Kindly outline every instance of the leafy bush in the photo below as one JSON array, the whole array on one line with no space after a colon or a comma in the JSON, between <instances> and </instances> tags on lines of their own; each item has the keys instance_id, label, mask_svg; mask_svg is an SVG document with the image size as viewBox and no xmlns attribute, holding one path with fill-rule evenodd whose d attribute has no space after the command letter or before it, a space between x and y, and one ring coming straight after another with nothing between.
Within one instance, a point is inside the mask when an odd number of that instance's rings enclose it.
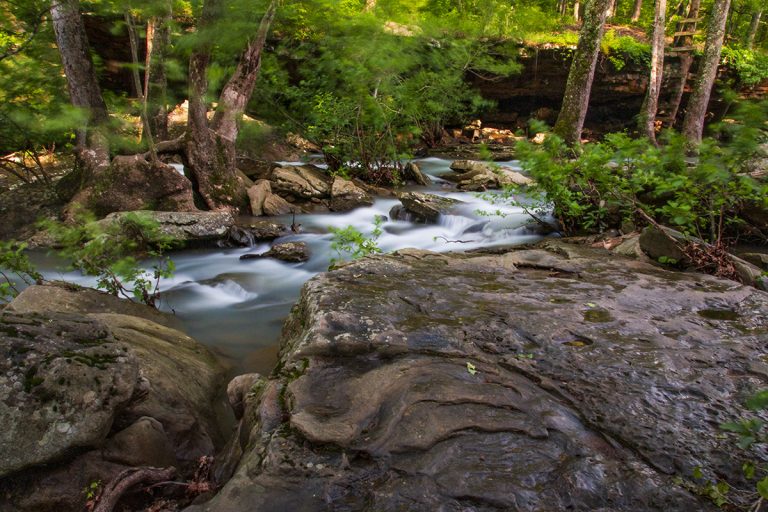
<instances>
[{"instance_id":1,"label":"leafy bush","mask_svg":"<svg viewBox=\"0 0 768 512\"><path fill-rule=\"evenodd\" d=\"M383 221L381 217L377 216L374 222L374 229L369 237L365 235L353 226L348 226L344 228L329 228L333 235L331 245L331 249L336 251L338 258L331 258L331 268L348 258L352 260L358 259L373 254L382 252L377 243L378 238L381 236L382 232L381 226Z\"/></svg>"},{"instance_id":2,"label":"leafy bush","mask_svg":"<svg viewBox=\"0 0 768 512\"><path fill-rule=\"evenodd\" d=\"M727 45L722 48L721 59L722 64L735 71L739 82L744 85L751 86L756 85L768 79L768 53L762 51L750 49L735 45Z\"/></svg>"},{"instance_id":3,"label":"leafy bush","mask_svg":"<svg viewBox=\"0 0 768 512\"><path fill-rule=\"evenodd\" d=\"M602 51L617 70L621 70L629 63L645 68L649 67L651 58L651 49L649 44L638 40L630 36L618 36L614 30L609 30L605 35L601 43L601 47Z\"/></svg>"},{"instance_id":4,"label":"leafy bush","mask_svg":"<svg viewBox=\"0 0 768 512\"><path fill-rule=\"evenodd\" d=\"M741 173L746 163L757 150L764 128L762 124L768 111L768 103L742 106L734 123L720 127L718 138L704 139L696 158L688 158L686 140L671 131L664 135L662 146L657 147L643 139L633 139L622 133L607 135L602 142L582 145L577 156L555 134L550 134L541 147L524 141L517 147L523 168L537 181L533 191L553 204L554 213L567 233L582 231L601 231L609 227L619 227L624 219L643 224L651 220L670 225L690 235L715 243L744 223L740 215L746 204L756 203L768 208L768 187Z\"/></svg>"},{"instance_id":5,"label":"leafy bush","mask_svg":"<svg viewBox=\"0 0 768 512\"><path fill-rule=\"evenodd\" d=\"M96 221L93 216L83 213L78 216L75 224L48 223L44 225L61 246L60 255L72 262L70 267L83 273L97 278L97 287L112 294L154 306L160 296L159 279L173 276L174 263L163 254L175 245L175 240L162 233L157 223L145 215L137 213L126 213L111 222ZM154 259L151 272L139 267L139 259Z\"/></svg>"},{"instance_id":6,"label":"leafy bush","mask_svg":"<svg viewBox=\"0 0 768 512\"><path fill-rule=\"evenodd\" d=\"M20 281L28 286L43 281L43 276L37 272L25 253L28 244L12 241L6 242L0 241L0 302L6 302L20 293L16 284ZM12 276L16 276L15 280Z\"/></svg>"}]
</instances>

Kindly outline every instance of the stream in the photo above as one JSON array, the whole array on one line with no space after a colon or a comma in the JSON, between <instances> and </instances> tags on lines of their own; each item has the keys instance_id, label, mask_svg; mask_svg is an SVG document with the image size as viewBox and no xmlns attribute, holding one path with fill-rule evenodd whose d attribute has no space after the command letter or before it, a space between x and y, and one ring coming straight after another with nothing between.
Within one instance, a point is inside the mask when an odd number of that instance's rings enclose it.
<instances>
[{"instance_id":1,"label":"stream","mask_svg":"<svg viewBox=\"0 0 768 512\"><path fill-rule=\"evenodd\" d=\"M327 270L331 259L341 256L331 249L332 235L328 227L342 228L350 225L369 237L374 229L377 216L389 217L390 208L400 203L396 198L378 198L373 205L344 213L319 213L296 215L296 222L301 225L301 232L277 239L273 243L303 241L310 247L311 257L306 263L286 263L271 259L240 260L240 256L249 253L260 253L269 249L271 243L261 243L249 248L188 250L172 253L177 270L172 278L161 281L162 298L160 309L175 313L188 334L211 348L234 373L252 372L270 373L276 360L281 328L304 283L316 274ZM408 190L432 193L464 201L453 214L442 217L439 224L431 225L385 220L377 244L384 253L406 248L415 248L441 252L535 242L543 237L526 226L531 220L521 208L490 202L474 193L457 192L452 184L439 177L449 172L450 159L428 158L416 161L422 170L433 179L430 187L409 187ZM94 287L95 278L61 270L61 261L43 253L34 253L30 257L46 278L64 280ZM519 170L517 160L499 164ZM293 219L277 217L276 221L290 224ZM494 215L482 214L477 211L493 211Z\"/></svg>"}]
</instances>

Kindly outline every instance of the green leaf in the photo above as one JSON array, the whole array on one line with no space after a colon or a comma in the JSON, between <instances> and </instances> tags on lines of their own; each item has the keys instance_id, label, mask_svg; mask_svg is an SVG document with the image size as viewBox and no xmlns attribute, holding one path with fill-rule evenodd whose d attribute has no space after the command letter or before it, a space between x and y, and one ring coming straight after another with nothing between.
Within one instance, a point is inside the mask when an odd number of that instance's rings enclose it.
<instances>
[{"instance_id":1,"label":"green leaf","mask_svg":"<svg viewBox=\"0 0 768 512\"><path fill-rule=\"evenodd\" d=\"M746 403L747 407L751 410L755 411L765 409L768 405L768 388L760 391L756 394L748 399Z\"/></svg>"},{"instance_id":2,"label":"green leaf","mask_svg":"<svg viewBox=\"0 0 768 512\"><path fill-rule=\"evenodd\" d=\"M471 362L467 362L466 364L467 370L470 374L474 376L475 375L478 373L475 364L474 366Z\"/></svg>"},{"instance_id":3,"label":"green leaf","mask_svg":"<svg viewBox=\"0 0 768 512\"><path fill-rule=\"evenodd\" d=\"M701 467L695 467L692 474L693 478L698 479L699 479L703 478L703 474L702 469Z\"/></svg>"},{"instance_id":4,"label":"green leaf","mask_svg":"<svg viewBox=\"0 0 768 512\"><path fill-rule=\"evenodd\" d=\"M768 499L768 477L765 477L756 484L756 488L758 492L763 499Z\"/></svg>"}]
</instances>

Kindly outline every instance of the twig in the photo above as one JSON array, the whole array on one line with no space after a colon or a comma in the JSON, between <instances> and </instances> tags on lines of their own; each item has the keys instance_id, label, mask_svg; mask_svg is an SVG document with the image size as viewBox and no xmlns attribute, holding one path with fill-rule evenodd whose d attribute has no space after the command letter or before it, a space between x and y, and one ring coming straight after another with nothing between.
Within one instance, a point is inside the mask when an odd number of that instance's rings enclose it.
<instances>
[{"instance_id":1,"label":"twig","mask_svg":"<svg viewBox=\"0 0 768 512\"><path fill-rule=\"evenodd\" d=\"M162 469L160 468L153 468L144 467L127 469L119 474L106 485L93 512L113 512L121 497L132 488L143 483L152 483L169 480L176 474L176 469L172 467Z\"/></svg>"},{"instance_id":2,"label":"twig","mask_svg":"<svg viewBox=\"0 0 768 512\"><path fill-rule=\"evenodd\" d=\"M443 236L438 236L434 237L434 240L443 239L447 243L458 243L462 244L471 243L474 241L453 240L450 240Z\"/></svg>"}]
</instances>

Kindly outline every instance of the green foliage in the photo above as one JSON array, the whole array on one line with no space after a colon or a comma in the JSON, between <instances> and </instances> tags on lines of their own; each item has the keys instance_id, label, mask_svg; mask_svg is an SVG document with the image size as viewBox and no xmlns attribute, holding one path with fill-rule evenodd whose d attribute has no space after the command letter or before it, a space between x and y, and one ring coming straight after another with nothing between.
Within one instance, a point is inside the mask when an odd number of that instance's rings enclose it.
<instances>
[{"instance_id":1,"label":"green foliage","mask_svg":"<svg viewBox=\"0 0 768 512\"><path fill-rule=\"evenodd\" d=\"M173 276L174 264L164 253L175 245L175 240L161 232L159 225L152 219L140 213L127 213L110 222L97 221L90 215L84 213L79 215L75 223L71 225L49 222L44 225L61 246L60 255L69 260L73 269L97 278L97 287L117 296L129 298L155 307L160 294L159 279ZM139 266L139 259L152 259L154 263L150 273Z\"/></svg>"},{"instance_id":2,"label":"green foliage","mask_svg":"<svg viewBox=\"0 0 768 512\"><path fill-rule=\"evenodd\" d=\"M314 0L310 2L286 2L274 31L284 34L274 55L265 57L259 83L251 106L257 114L300 133L321 147L331 170L336 172L345 167L346 174L363 176L372 181L396 180L400 163L421 140L431 144L440 139L444 124L462 121L490 105L466 85L465 75L506 75L520 68L511 60L517 48L489 39L487 35L500 32L500 13L435 15L431 11L385 2L377 5L377 12L383 13L397 8L400 20L414 23L400 24L364 12L360 3Z\"/></svg>"},{"instance_id":3,"label":"green foliage","mask_svg":"<svg viewBox=\"0 0 768 512\"><path fill-rule=\"evenodd\" d=\"M746 48L736 45L727 45L722 48L721 59L722 64L728 67L735 72L740 84L748 86L754 86L768 79L768 52Z\"/></svg>"},{"instance_id":4,"label":"green foliage","mask_svg":"<svg viewBox=\"0 0 768 512\"><path fill-rule=\"evenodd\" d=\"M768 440L765 433L766 422L756 417L738 419L734 422L728 422L720 425L721 430L738 435L737 445L743 450L752 449L763 451ZM742 466L743 476L750 481L755 481L756 499L761 501L768 498L768 467L753 460L747 460ZM746 401L747 409L755 413L763 412L768 406L768 389L762 389ZM760 505L756 505L749 510L758 510Z\"/></svg>"},{"instance_id":5,"label":"green foliage","mask_svg":"<svg viewBox=\"0 0 768 512\"><path fill-rule=\"evenodd\" d=\"M645 68L650 67L651 53L651 46L647 43L639 41L633 37L617 35L614 30L610 30L604 35L601 45L602 51L617 70L621 70L629 63Z\"/></svg>"},{"instance_id":6,"label":"green foliage","mask_svg":"<svg viewBox=\"0 0 768 512\"><path fill-rule=\"evenodd\" d=\"M338 257L331 259L331 267L335 266L339 263L348 259L355 260L373 254L382 252L377 243L378 238L381 236L382 232L381 226L383 222L382 218L377 216L374 221L374 229L368 237L353 226L348 226L344 228L330 228L330 231L333 235L331 245L331 249L335 251Z\"/></svg>"},{"instance_id":7,"label":"green foliage","mask_svg":"<svg viewBox=\"0 0 768 512\"><path fill-rule=\"evenodd\" d=\"M620 225L624 219L640 224L646 222L649 217L661 223L671 225L683 232L713 242L720 240L725 232L744 223L739 214L745 205L752 202L768 206L768 187L741 173L745 164L757 151L759 142L765 135L763 121L768 113L768 103L742 105L735 117L736 122L719 127L718 138L704 139L696 159L688 159L686 141L680 136L671 132L664 135L664 145L656 147L644 139L633 139L625 134L608 134L602 142L583 145L576 156L556 135L550 134L541 146L522 141L517 148L523 167L537 183L532 192L554 204L554 213L567 233L574 233L580 230L599 231Z\"/></svg>"},{"instance_id":8,"label":"green foliage","mask_svg":"<svg viewBox=\"0 0 768 512\"><path fill-rule=\"evenodd\" d=\"M42 282L43 277L40 273L36 271L25 252L28 244L12 241L4 242L0 240L0 303L6 302L20 293L16 285L20 282L29 285Z\"/></svg>"}]
</instances>

